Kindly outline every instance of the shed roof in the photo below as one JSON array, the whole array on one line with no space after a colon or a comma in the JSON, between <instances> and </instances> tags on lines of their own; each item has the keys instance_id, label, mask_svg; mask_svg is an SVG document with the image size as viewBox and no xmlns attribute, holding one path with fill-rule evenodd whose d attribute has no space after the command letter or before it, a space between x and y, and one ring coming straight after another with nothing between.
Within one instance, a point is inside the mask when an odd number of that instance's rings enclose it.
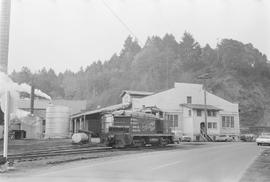
<instances>
[{"instance_id":1,"label":"shed roof","mask_svg":"<svg viewBox=\"0 0 270 182\"><path fill-rule=\"evenodd\" d=\"M204 109L205 107L205 105L203 104L179 104L182 106L192 109ZM211 105L206 105L206 109L209 110L217 110L218 111L223 109L221 109Z\"/></svg>"},{"instance_id":2,"label":"shed roof","mask_svg":"<svg viewBox=\"0 0 270 182\"><path fill-rule=\"evenodd\" d=\"M118 105L114 105L106 107L105 107L95 110L87 111L78 113L73 115L72 117L74 118L79 117L85 115L89 115L99 113L106 112L110 112L123 109L128 109L126 108L130 107L130 104L116 104Z\"/></svg>"},{"instance_id":3,"label":"shed roof","mask_svg":"<svg viewBox=\"0 0 270 182\"><path fill-rule=\"evenodd\" d=\"M154 94L154 92L139 91L125 90L124 89L120 95L122 98L127 92L127 94L135 96L148 96Z\"/></svg>"}]
</instances>

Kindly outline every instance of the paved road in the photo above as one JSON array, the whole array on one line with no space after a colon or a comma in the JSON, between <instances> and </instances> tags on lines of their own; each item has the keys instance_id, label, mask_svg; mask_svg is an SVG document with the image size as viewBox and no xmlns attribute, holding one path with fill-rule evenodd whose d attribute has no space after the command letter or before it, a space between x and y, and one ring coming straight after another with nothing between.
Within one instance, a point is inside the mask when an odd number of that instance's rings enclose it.
<instances>
[{"instance_id":1,"label":"paved road","mask_svg":"<svg viewBox=\"0 0 270 182\"><path fill-rule=\"evenodd\" d=\"M222 144L190 150L177 150L156 152L121 156L71 163L40 171L34 174L25 174L26 177L14 178L10 178L11 181L42 181L67 181L108 181L112 182L117 181L186 181L198 181L203 182L207 181L216 182L220 181L224 182L231 181L238 181L243 173L260 152L260 148L253 143L233 143L229 144Z\"/></svg>"}]
</instances>

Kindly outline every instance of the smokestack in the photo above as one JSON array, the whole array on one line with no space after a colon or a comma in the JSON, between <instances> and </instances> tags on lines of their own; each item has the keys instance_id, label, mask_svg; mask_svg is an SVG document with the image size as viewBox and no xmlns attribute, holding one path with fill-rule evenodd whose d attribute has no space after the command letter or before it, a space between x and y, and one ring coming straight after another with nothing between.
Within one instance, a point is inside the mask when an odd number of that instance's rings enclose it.
<instances>
[{"instance_id":1,"label":"smokestack","mask_svg":"<svg viewBox=\"0 0 270 182\"><path fill-rule=\"evenodd\" d=\"M11 0L0 0L0 71L6 73L7 73L8 67L8 57L9 39L9 32L10 18L10 14Z\"/></svg>"},{"instance_id":2,"label":"smokestack","mask_svg":"<svg viewBox=\"0 0 270 182\"><path fill-rule=\"evenodd\" d=\"M34 114L34 103L35 93L35 89L32 83L31 89L30 102L30 113L33 114Z\"/></svg>"}]
</instances>

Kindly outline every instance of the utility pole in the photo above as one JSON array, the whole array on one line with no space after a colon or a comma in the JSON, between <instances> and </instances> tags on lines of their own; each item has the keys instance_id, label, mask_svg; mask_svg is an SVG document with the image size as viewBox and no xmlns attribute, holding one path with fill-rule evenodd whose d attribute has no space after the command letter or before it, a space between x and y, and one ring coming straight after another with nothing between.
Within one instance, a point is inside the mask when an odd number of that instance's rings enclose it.
<instances>
[{"instance_id":1,"label":"utility pole","mask_svg":"<svg viewBox=\"0 0 270 182\"><path fill-rule=\"evenodd\" d=\"M167 85L167 89L169 89L169 74L168 61L168 57L166 60L166 72L167 76L166 74L167 79L166 81L167 83L166 87Z\"/></svg>"},{"instance_id":2,"label":"utility pole","mask_svg":"<svg viewBox=\"0 0 270 182\"><path fill-rule=\"evenodd\" d=\"M206 95L206 79L204 79L203 87L205 88L203 88L204 92L204 108L205 122L205 132L207 135L207 126L208 128L207 123L207 110Z\"/></svg>"},{"instance_id":3,"label":"utility pole","mask_svg":"<svg viewBox=\"0 0 270 182\"><path fill-rule=\"evenodd\" d=\"M7 74L8 72L8 58L9 38L10 16L11 1L12 0L0 0L0 71ZM1 172L6 171L7 171L7 166L8 146L8 128L10 113L10 99L11 101L10 92L6 91L4 98L5 105L3 109L4 109L4 134L3 149L3 153L4 163L1 162L0 168Z\"/></svg>"},{"instance_id":4,"label":"utility pole","mask_svg":"<svg viewBox=\"0 0 270 182\"><path fill-rule=\"evenodd\" d=\"M198 79L202 79L203 81L204 98L204 112L205 118L204 116L205 122L204 121L205 125L205 133L207 136L207 126L208 128L207 123L208 125L207 120L207 103L206 88L206 79L210 79L212 77L208 74L210 73L206 73L204 74L203 74L197 77Z\"/></svg>"}]
</instances>

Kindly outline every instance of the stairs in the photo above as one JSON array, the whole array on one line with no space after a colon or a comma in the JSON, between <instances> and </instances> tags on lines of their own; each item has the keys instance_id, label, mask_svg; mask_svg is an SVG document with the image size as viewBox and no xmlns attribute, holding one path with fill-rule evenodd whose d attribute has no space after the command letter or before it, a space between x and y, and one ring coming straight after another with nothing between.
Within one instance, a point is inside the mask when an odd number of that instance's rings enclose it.
<instances>
[{"instance_id":1,"label":"stairs","mask_svg":"<svg viewBox=\"0 0 270 182\"><path fill-rule=\"evenodd\" d=\"M213 139L207 134L206 133L204 129L201 129L200 131L200 135L203 139L205 141L209 142L213 142Z\"/></svg>"}]
</instances>

